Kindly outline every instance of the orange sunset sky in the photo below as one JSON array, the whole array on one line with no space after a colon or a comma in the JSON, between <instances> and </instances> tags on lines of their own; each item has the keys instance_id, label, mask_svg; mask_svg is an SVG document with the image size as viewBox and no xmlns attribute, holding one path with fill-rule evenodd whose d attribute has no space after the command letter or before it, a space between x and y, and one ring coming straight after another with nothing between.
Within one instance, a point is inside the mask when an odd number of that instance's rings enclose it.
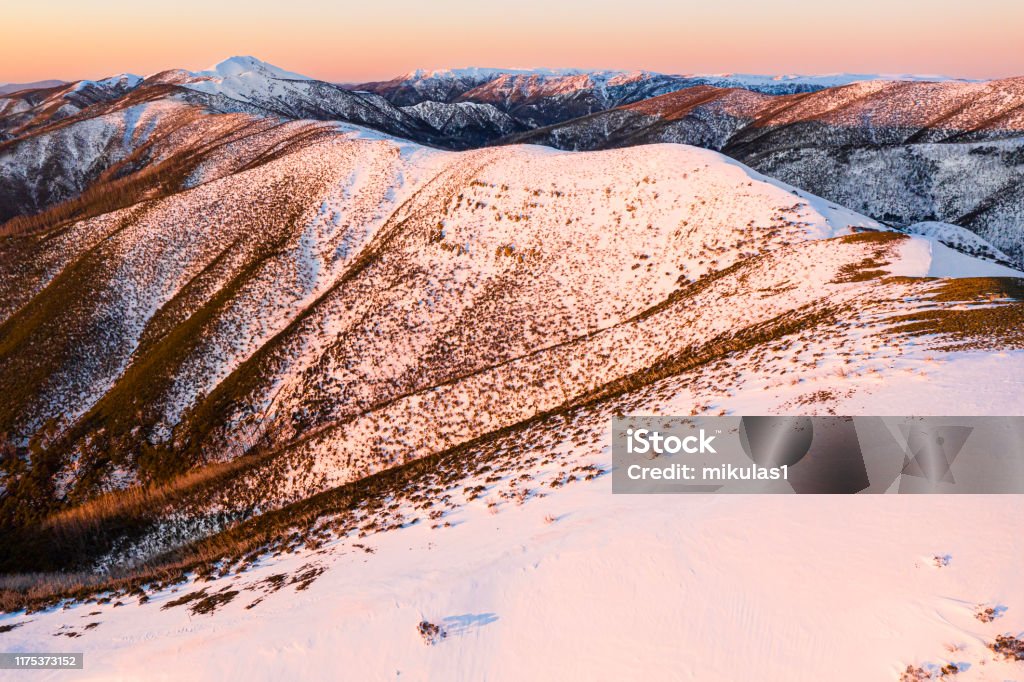
<instances>
[{"instance_id":1,"label":"orange sunset sky","mask_svg":"<svg viewBox=\"0 0 1024 682\"><path fill-rule=\"evenodd\" d=\"M48 78L96 78L126 71L143 75L173 67L200 69L235 54L250 54L287 69L327 80L358 81L389 77L414 69L470 66L646 69L674 73L834 73L912 73L984 78L1024 74L1024 3L1019 0L859 0L855 2L795 0L717 0L702 2L669 2L653 0L521 0L502 2L455 0L391 0L384 2L330 2L326 0L248 1L181 0L177 2L44 0L9 4L4 8L0 58L0 82L23 82Z\"/></svg>"}]
</instances>

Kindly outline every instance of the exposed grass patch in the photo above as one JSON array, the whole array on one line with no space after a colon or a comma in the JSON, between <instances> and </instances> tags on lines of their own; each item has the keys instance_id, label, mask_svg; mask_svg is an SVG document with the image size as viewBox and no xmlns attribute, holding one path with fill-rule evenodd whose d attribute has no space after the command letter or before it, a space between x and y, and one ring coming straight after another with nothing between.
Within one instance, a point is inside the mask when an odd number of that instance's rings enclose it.
<instances>
[{"instance_id":1,"label":"exposed grass patch","mask_svg":"<svg viewBox=\"0 0 1024 682\"><path fill-rule=\"evenodd\" d=\"M191 613L200 615L211 614L221 607L229 603L239 594L239 590L228 590L219 592L202 598L197 600L191 605L189 609Z\"/></svg>"},{"instance_id":2,"label":"exposed grass patch","mask_svg":"<svg viewBox=\"0 0 1024 682\"><path fill-rule=\"evenodd\" d=\"M25 570L85 569L92 559L112 549L116 543L140 536L151 528L167 510L184 506L191 500L203 499L212 491L220 488L234 476L266 457L268 453L258 453L193 469L164 483L133 487L105 494L44 518L41 522L23 529L11 529L4 540L9 550L0 561L0 569L7 572Z\"/></svg>"},{"instance_id":3,"label":"exposed grass patch","mask_svg":"<svg viewBox=\"0 0 1024 682\"><path fill-rule=\"evenodd\" d=\"M1024 288L1021 280L1008 278L965 278L941 281L932 291L932 300L945 303L964 302L969 305L949 306L897 316L890 320L895 324L886 332L890 334L917 336L939 334L954 342L937 349L946 350L1024 348Z\"/></svg>"},{"instance_id":4,"label":"exposed grass patch","mask_svg":"<svg viewBox=\"0 0 1024 682\"><path fill-rule=\"evenodd\" d=\"M422 497L425 485L442 503L445 498L441 491L453 488L467 476L476 473L482 462L494 463L494 457L485 450L488 445L531 427L547 417L538 416L526 422L504 428L442 452L424 457L318 494L253 518L132 567L117 567L109 574L98 574L87 571L12 575L0 578L0 611L40 610L56 606L63 600L80 601L146 593L186 581L190 575L201 578L212 576L228 566L238 564L241 571L263 554L295 551L303 547L308 539L319 534L318 525L325 516L338 519L332 523L339 534L358 533L372 519L385 512L382 500L415 499ZM290 582L304 590L324 569L318 566L306 566ZM267 592L277 591L285 584L286 575L269 577L265 582ZM207 596L204 589L181 596L168 605L174 606ZM382 518L370 532L398 527L395 523L382 523ZM507 452L503 457L518 466L526 465ZM588 479L596 477L597 471L580 472ZM354 546L372 553L371 548L356 542Z\"/></svg>"},{"instance_id":5,"label":"exposed grass patch","mask_svg":"<svg viewBox=\"0 0 1024 682\"><path fill-rule=\"evenodd\" d=\"M1024 639L1012 635L1005 634L997 636L993 642L987 645L993 652L1007 660L1024 661Z\"/></svg>"},{"instance_id":6,"label":"exposed grass patch","mask_svg":"<svg viewBox=\"0 0 1024 682\"><path fill-rule=\"evenodd\" d=\"M200 590L188 593L166 603L161 608L161 610L165 610L186 604L196 600L202 599L206 597L206 588Z\"/></svg>"},{"instance_id":7,"label":"exposed grass patch","mask_svg":"<svg viewBox=\"0 0 1024 682\"><path fill-rule=\"evenodd\" d=\"M833 283L851 283L868 281L885 277L890 273L882 268L890 264L886 257L891 255L892 248L898 243L906 239L905 235L892 232L859 232L839 238L842 244L867 244L881 246L883 248L857 262L843 265Z\"/></svg>"}]
</instances>

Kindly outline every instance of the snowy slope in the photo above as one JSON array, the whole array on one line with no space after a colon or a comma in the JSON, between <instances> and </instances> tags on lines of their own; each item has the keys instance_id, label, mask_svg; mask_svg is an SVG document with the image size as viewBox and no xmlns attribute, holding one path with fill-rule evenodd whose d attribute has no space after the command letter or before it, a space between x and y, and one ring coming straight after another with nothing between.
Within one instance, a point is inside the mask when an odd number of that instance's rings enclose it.
<instances>
[{"instance_id":1,"label":"snowy slope","mask_svg":"<svg viewBox=\"0 0 1024 682\"><path fill-rule=\"evenodd\" d=\"M125 73L98 80L84 80L75 82L71 87L71 92L78 92L90 88L116 88L126 92L139 85L142 81L143 77L133 74Z\"/></svg>"},{"instance_id":2,"label":"snowy slope","mask_svg":"<svg viewBox=\"0 0 1024 682\"><path fill-rule=\"evenodd\" d=\"M1023 265L1021 225L1024 217L1020 159L1024 157L1024 79L1012 78L989 82L867 80L802 94L771 96L735 88L691 87L514 135L507 142L543 144L576 151L668 142L692 144L719 150L765 173L895 226L938 220L960 225L1005 253L1013 264Z\"/></svg>"},{"instance_id":3,"label":"snowy slope","mask_svg":"<svg viewBox=\"0 0 1024 682\"><path fill-rule=\"evenodd\" d=\"M60 640L61 626L82 635L57 647L87 651L82 679L217 680L227 677L266 680L293 674L307 680L350 679L747 679L754 669L763 681L893 679L907 665L960 663L962 680L1005 680L1020 674L1020 665L996 660L984 645L998 632L1023 628L1017 606L1024 597L1016 575L1020 545L1007 539L1024 531L1010 498L836 499L611 497L608 483L593 483L490 516L482 503L453 516L454 528L433 531L425 523L362 540L372 554L344 541L263 564L234 578L179 586L177 594L164 590L143 606L80 605L63 612L36 614L27 625L3 636L6 651L29 651ZM242 590L232 603L212 615L190 615L185 606L161 610L172 599L199 588ZM299 575L307 565L327 569L306 590L288 584L250 610L244 608L268 591L270 575ZM443 624L449 636L434 646L425 645L415 630L421 619ZM973 617L976 604L1011 605L1006 616L986 626ZM952 555L950 566L939 569L929 563L935 553Z\"/></svg>"},{"instance_id":4,"label":"snowy slope","mask_svg":"<svg viewBox=\"0 0 1024 682\"><path fill-rule=\"evenodd\" d=\"M244 101L281 96L289 92L289 85L279 81L308 81L313 79L283 69L249 56L240 56L227 59L205 70L193 73L192 78L183 83L185 87L203 92L219 94Z\"/></svg>"},{"instance_id":5,"label":"snowy slope","mask_svg":"<svg viewBox=\"0 0 1024 682\"><path fill-rule=\"evenodd\" d=\"M0 93L0 143L55 123L69 119L95 106L100 106L130 94L141 82L141 78L131 74L122 74L99 80L83 80L67 84L58 82L50 86L4 93Z\"/></svg>"},{"instance_id":6,"label":"snowy slope","mask_svg":"<svg viewBox=\"0 0 1024 682\"><path fill-rule=\"evenodd\" d=\"M267 681L288 674L310 680L349 679L457 680L504 679L626 679L733 680L800 681L894 680L910 664L931 672L954 662L961 671L956 680L1014 680L1024 664L998 659L986 647L996 634L1021 630L1020 540L1024 527L1013 496L774 497L768 496L612 496L609 476L552 486L577 465L608 467L606 437L593 416L572 424L587 435L570 438L555 425L553 441L526 443L513 467L491 454L497 473L467 477L451 493L452 501L396 499L391 530L326 537L316 549L300 547L210 580L194 578L150 592L144 605L130 595L38 613L0 616L5 651L33 651L45 646L87 651L82 679L215 680L240 677ZM428 644L416 630L422 620L442 626L447 636ZM201 597L173 605L201 590L227 603L192 612ZM984 624L974 615L986 607L997 607L998 619ZM484 496L468 501L461 488L481 483Z\"/></svg>"},{"instance_id":7,"label":"snowy slope","mask_svg":"<svg viewBox=\"0 0 1024 682\"><path fill-rule=\"evenodd\" d=\"M306 76L291 72L251 56L233 56L195 74L215 78L244 78L250 75L259 75L271 78L293 80L312 80Z\"/></svg>"},{"instance_id":8,"label":"snowy slope","mask_svg":"<svg viewBox=\"0 0 1024 682\"><path fill-rule=\"evenodd\" d=\"M444 102L424 101L417 104L400 108L406 113L422 121L435 130L453 140L459 140L458 147L468 148L481 145L488 141L523 131L525 126L493 105L468 102L448 103Z\"/></svg>"},{"instance_id":9,"label":"snowy slope","mask_svg":"<svg viewBox=\"0 0 1024 682\"><path fill-rule=\"evenodd\" d=\"M710 151L670 143L582 153L522 145L448 153L345 124L204 111L176 98L117 107L93 119L105 144L162 159L168 175L95 180L98 199L76 216L0 243L1 426L16 454L36 449L32 469L3 470L5 518L20 518L36 544L13 532L5 561L24 570L69 569L62 579L94 586L134 568L137 581L98 603L64 603L0 615L4 650L83 647L87 678L278 677L288 665L304 678L419 679L621 678L744 679L756 664L759 680L893 679L908 665L964 664L959 680L1007 679L1021 664L993 660L986 646L998 632L1020 630L1019 517L1009 500L611 497L606 428L614 413L685 414L987 413L1024 414L1024 297L1014 269L946 246L953 228L907 235ZM421 620L443 624L449 636L429 646L415 630ZM981 604L1010 609L992 624L973 617ZM245 80L249 63L216 78ZM277 88L307 83L269 77ZM76 509L98 509L80 525Z\"/></svg>"},{"instance_id":10,"label":"snowy slope","mask_svg":"<svg viewBox=\"0 0 1024 682\"><path fill-rule=\"evenodd\" d=\"M936 240L949 247L962 252L1002 264L1009 264L1013 261L1009 256L978 235L958 225L933 221L926 221L911 225L905 228L908 233L919 234Z\"/></svg>"},{"instance_id":11,"label":"snowy slope","mask_svg":"<svg viewBox=\"0 0 1024 682\"><path fill-rule=\"evenodd\" d=\"M950 248L943 240L936 238L929 238L925 240L913 240L905 248L900 268L893 274L915 277L1024 277L1024 273L1019 270L996 263L986 261L969 256L959 249Z\"/></svg>"},{"instance_id":12,"label":"snowy slope","mask_svg":"<svg viewBox=\"0 0 1024 682\"><path fill-rule=\"evenodd\" d=\"M206 117L226 127L220 143L199 153L187 147L190 164L182 188L136 206L80 221L46 241L11 242L6 256L19 265L0 276L4 329L18 330L1 358L7 396L0 426L27 439L54 421L67 440L52 464L54 504L69 490L86 496L160 475L164 460L178 467L229 460L256 447L278 450L209 498L233 519L285 504L549 412L677 375L688 386L691 358L747 357L740 378L764 388L763 343L806 327L828 342L817 357L844 357L843 345L886 345L843 370L885 375L886 354L927 353L966 343L1013 349L1018 335L970 304L999 285L982 282L966 295L976 341L943 330L959 301L941 297L933 305L910 304L940 295L943 282L885 279L884 274L1014 276L1018 272L953 251L926 237L878 233L879 223L756 173L714 152L667 144L579 155L537 147L502 147L453 155L331 124ZM928 344L890 337L901 315L919 315L936 337ZM830 410L841 395L829 388L772 402L778 410L799 397L805 409ZM870 324L872 333L847 327L852 308ZM694 393L684 393L690 410L711 411ZM1000 298L1013 316L1018 309L1013 290ZM62 317L46 315L55 301L61 301ZM811 368L827 365L807 352ZM253 501L269 485L274 493Z\"/></svg>"}]
</instances>

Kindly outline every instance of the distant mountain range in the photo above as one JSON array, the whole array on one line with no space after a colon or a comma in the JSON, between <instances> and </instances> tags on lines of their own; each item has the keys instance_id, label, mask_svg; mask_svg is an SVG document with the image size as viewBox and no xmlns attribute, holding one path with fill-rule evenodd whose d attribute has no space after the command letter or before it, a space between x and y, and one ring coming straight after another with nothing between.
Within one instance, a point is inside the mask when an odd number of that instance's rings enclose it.
<instances>
[{"instance_id":1,"label":"distant mountain range","mask_svg":"<svg viewBox=\"0 0 1024 682\"><path fill-rule=\"evenodd\" d=\"M345 86L381 95L400 107L427 101L451 103L468 102L494 105L532 127L541 126L684 89L705 85L723 88L740 88L766 94L778 95L810 92L866 80L903 81L952 81L938 76L839 74L815 76L786 75L776 76L741 74L699 75L670 75L647 71L601 71L536 69L532 70L470 69L418 70L390 80Z\"/></svg>"},{"instance_id":2,"label":"distant mountain range","mask_svg":"<svg viewBox=\"0 0 1024 682\"><path fill-rule=\"evenodd\" d=\"M64 81L56 80L42 80L33 82L21 83L8 83L4 84L0 83L0 95L10 94L22 90L46 88L53 87L64 84Z\"/></svg>"},{"instance_id":3,"label":"distant mountain range","mask_svg":"<svg viewBox=\"0 0 1024 682\"><path fill-rule=\"evenodd\" d=\"M413 104L423 101L455 101L461 97L471 101L496 90L508 92L517 91L522 98L529 98L542 89L565 92L587 88L613 87L640 82L657 82L675 90L704 84L719 87L739 87L767 94L790 94L813 91L868 80L935 82L949 81L978 82L941 76L862 74L795 75L715 74L697 74L675 75L646 71L623 71L564 69L519 69L466 68L460 69L418 70L388 80L344 85L348 88L375 92L400 105Z\"/></svg>"}]
</instances>

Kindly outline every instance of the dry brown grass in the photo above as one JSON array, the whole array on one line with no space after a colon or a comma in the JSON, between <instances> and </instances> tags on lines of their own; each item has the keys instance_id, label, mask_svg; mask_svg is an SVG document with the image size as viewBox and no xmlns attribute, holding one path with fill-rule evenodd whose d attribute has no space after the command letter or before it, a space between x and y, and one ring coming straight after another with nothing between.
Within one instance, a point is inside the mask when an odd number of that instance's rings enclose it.
<instances>
[{"instance_id":1,"label":"dry brown grass","mask_svg":"<svg viewBox=\"0 0 1024 682\"><path fill-rule=\"evenodd\" d=\"M1024 288L1019 280L1007 278L965 278L942 281L932 292L931 300L944 303L961 302L983 304L974 307L966 306L946 307L903 315L891 318L896 324L888 333L916 336L939 334L954 342L936 350L953 350L970 348L989 349L1024 348ZM1006 302L990 303L992 297L1011 300Z\"/></svg>"},{"instance_id":2,"label":"dry brown grass","mask_svg":"<svg viewBox=\"0 0 1024 682\"><path fill-rule=\"evenodd\" d=\"M493 432L449 449L366 477L235 524L214 535L202 538L133 566L118 566L109 573L78 571L25 573L0 577L0 612L36 611L61 605L62 600L81 601L135 597L144 602L147 594L184 581L190 576L200 580L243 570L266 554L288 553L307 548L311 539L327 540L332 536L362 535L414 523L420 519L393 515L398 504L384 505L381 500L409 499L425 511L437 504L445 505L467 476L480 476L500 465L519 472L537 463L537 458L524 458L522 440L525 433L536 449L542 446L540 433L553 434L570 414L564 408ZM592 465L585 465L559 476L561 485L595 478L605 472ZM117 498L96 507L90 519L122 509L140 499L135 496ZM300 582L316 576L301 574ZM534 431L538 424L549 424L546 428Z\"/></svg>"},{"instance_id":3,"label":"dry brown grass","mask_svg":"<svg viewBox=\"0 0 1024 682\"><path fill-rule=\"evenodd\" d=\"M177 158L169 161L151 166L121 178L105 180L92 185L78 196L54 205L35 215L18 216L0 224L0 238L24 236L47 231L71 222L92 217L124 208L143 200L166 194L177 189L190 165L179 163Z\"/></svg>"},{"instance_id":4,"label":"dry brown grass","mask_svg":"<svg viewBox=\"0 0 1024 682\"><path fill-rule=\"evenodd\" d=\"M42 527L62 536L82 535L94 531L113 518L143 517L181 499L186 495L233 472L238 471L252 464L260 456L250 455L223 462L214 463L192 470L165 483L133 487L108 493L91 499L75 507L55 513L42 521Z\"/></svg>"},{"instance_id":5,"label":"dry brown grass","mask_svg":"<svg viewBox=\"0 0 1024 682\"><path fill-rule=\"evenodd\" d=\"M895 244L907 238L902 234L890 232L859 232L841 238L841 243L878 245L882 247L871 255L866 257L860 261L843 266L834 282L839 283L853 283L882 278L890 274L883 268L889 264L887 258Z\"/></svg>"}]
</instances>

